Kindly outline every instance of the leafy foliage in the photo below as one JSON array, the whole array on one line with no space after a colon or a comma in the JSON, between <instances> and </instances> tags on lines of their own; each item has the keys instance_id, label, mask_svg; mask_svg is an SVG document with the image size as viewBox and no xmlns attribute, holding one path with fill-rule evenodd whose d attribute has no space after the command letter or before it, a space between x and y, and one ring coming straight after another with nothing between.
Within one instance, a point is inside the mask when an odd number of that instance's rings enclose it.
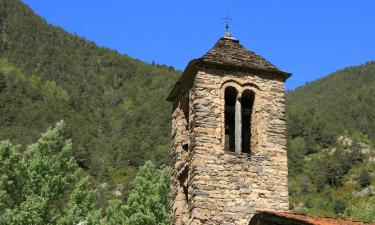
<instances>
[{"instance_id":1,"label":"leafy foliage","mask_svg":"<svg viewBox=\"0 0 375 225\"><path fill-rule=\"evenodd\" d=\"M0 143L0 224L45 224L68 225L81 223L110 225L114 224L163 225L169 224L169 169L159 169L148 161L140 169L132 184L127 202L112 199L104 210L99 209L99 192L93 188L89 178L78 166L72 156L72 142L64 139L64 122L59 122L54 129L49 129L36 143L31 145L24 152L19 146L15 146L7 141Z\"/></svg>"},{"instance_id":2,"label":"leafy foliage","mask_svg":"<svg viewBox=\"0 0 375 225\"><path fill-rule=\"evenodd\" d=\"M370 185L371 183L371 176L367 169L365 168L363 168L360 173L359 176L358 181L361 187L366 187Z\"/></svg>"},{"instance_id":3,"label":"leafy foliage","mask_svg":"<svg viewBox=\"0 0 375 225\"><path fill-rule=\"evenodd\" d=\"M132 184L128 200L126 205L122 205L118 200L111 201L107 210L107 218L108 224L151 225L156 224L165 225L169 224L169 205L170 193L169 178L170 174L168 169L158 170L149 160L140 169Z\"/></svg>"},{"instance_id":4,"label":"leafy foliage","mask_svg":"<svg viewBox=\"0 0 375 225\"><path fill-rule=\"evenodd\" d=\"M357 131L367 135L373 142L375 139L375 109L374 105L375 99L375 64L373 61L361 66L351 67L336 72L330 75L301 87L293 91L287 93L287 104L288 130L290 137L305 137L307 142L311 138L312 149L316 144L325 147L335 142L335 137L344 134L345 132L352 133Z\"/></svg>"},{"instance_id":5,"label":"leafy foliage","mask_svg":"<svg viewBox=\"0 0 375 225\"><path fill-rule=\"evenodd\" d=\"M375 207L375 196L373 196L368 199L364 201L359 202L351 207L351 215L346 217L349 219L354 220L365 221L374 222L375 220L375 215L374 211Z\"/></svg>"},{"instance_id":6,"label":"leafy foliage","mask_svg":"<svg viewBox=\"0 0 375 225\"><path fill-rule=\"evenodd\" d=\"M127 167L131 171L150 159L158 165L167 164L169 160L169 138L170 104L164 100L179 75L173 68L156 64L150 65L120 54L112 50L99 47L93 43L48 24L18 0L1 0L0 5L0 82L0 139L9 139L16 143L25 145L35 140L42 131L55 122L63 118L67 126L67 134L75 143L74 154L81 167L86 169L99 180L112 182L109 172L109 168Z\"/></svg>"},{"instance_id":7,"label":"leafy foliage","mask_svg":"<svg viewBox=\"0 0 375 225\"><path fill-rule=\"evenodd\" d=\"M6 141L0 143L0 189L1 197L0 220L1 224L71 224L76 223L83 219L92 221L91 224L97 224L99 220L99 212L93 211L96 205L97 193L87 185L87 179L82 176L82 173L75 162L72 156L72 146L71 141L64 139L63 132L64 125L61 121L54 129L49 129L39 140L37 143L30 145L24 152L19 146L15 146ZM63 204L68 195L69 199L68 204ZM72 184L76 184L76 187L71 190Z\"/></svg>"},{"instance_id":8,"label":"leafy foliage","mask_svg":"<svg viewBox=\"0 0 375 225\"><path fill-rule=\"evenodd\" d=\"M371 62L361 66L347 68L287 93L288 148L290 195L290 202L295 211L320 216L343 216L354 219L362 214L366 216L367 210L375 210L375 206L368 204L369 196L360 197L356 194L368 186L374 185L370 172L373 164L368 158L375 152L372 144L375 139L374 132L375 114L374 105L375 99L373 94L375 85L375 64ZM366 217L366 220L374 221L373 218ZM353 211L358 216L350 216ZM367 207L355 207L362 204Z\"/></svg>"},{"instance_id":9,"label":"leafy foliage","mask_svg":"<svg viewBox=\"0 0 375 225\"><path fill-rule=\"evenodd\" d=\"M141 225L146 224L142 221L148 221L147 224L154 224L158 221L158 224L162 224L166 225L169 224L169 208L170 192L169 179L170 175L168 169L164 169L160 171L156 170L155 166L151 162L147 162L138 172L137 176L133 181L131 190L125 210L129 216L130 224L137 224ZM140 221L138 215L139 215L144 215Z\"/></svg>"},{"instance_id":10,"label":"leafy foliage","mask_svg":"<svg viewBox=\"0 0 375 225\"><path fill-rule=\"evenodd\" d=\"M9 139L20 146L4 142L0 143L0 207L1 223L18 224L70 224L82 219L93 224L98 222L110 224L167 224L168 203L167 170L159 170L149 162L142 168L131 186L130 182L135 176L138 167L149 159L158 166L168 164L170 105L164 100L179 75L173 68L155 64L150 65L99 46L48 24L18 0L1 0L0 5L0 139ZM287 112L290 200L293 210L315 215L343 216L348 218L374 221L372 214L375 208L372 197L356 197L355 193L366 187L374 185L375 167L362 152L363 144L372 149L375 138L375 63L371 62L361 66L347 68L287 93ZM78 164L96 178L95 183L109 182L111 187L122 187L123 200L110 200L107 208L106 199L112 197L110 193L99 195L84 172L79 169L71 157L72 152ZM61 136L62 124L49 131L35 144L24 150L24 145L34 142L42 131L62 117L66 123L65 136L71 138L75 144L73 151L69 142ZM354 142L350 145L343 145L342 141L337 141L340 136L348 137Z\"/></svg>"}]
</instances>

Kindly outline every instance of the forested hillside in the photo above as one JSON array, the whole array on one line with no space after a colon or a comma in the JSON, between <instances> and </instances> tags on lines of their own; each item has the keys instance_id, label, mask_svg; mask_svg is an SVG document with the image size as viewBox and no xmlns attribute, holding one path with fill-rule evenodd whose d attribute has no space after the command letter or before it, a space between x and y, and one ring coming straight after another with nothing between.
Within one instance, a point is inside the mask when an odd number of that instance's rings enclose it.
<instances>
[{"instance_id":1,"label":"forested hillside","mask_svg":"<svg viewBox=\"0 0 375 225\"><path fill-rule=\"evenodd\" d=\"M75 224L98 225L169 225L169 196L170 190L169 179L170 175L169 168L158 169L149 161L139 168L138 172L132 183L129 194L125 202L121 195L111 196L109 201L103 202L102 198L104 186L95 187L94 182L77 164L72 155L73 146L71 140L65 138L65 123L61 120L54 127L50 127L47 132L43 133L36 143L30 145L26 148L22 148L7 141L0 141L0 224L5 225L70 225Z\"/></svg>"},{"instance_id":2,"label":"forested hillside","mask_svg":"<svg viewBox=\"0 0 375 225\"><path fill-rule=\"evenodd\" d=\"M375 151L374 147L375 135L375 63L370 62L360 66L349 67L287 93L287 100L288 150L289 176L289 189L291 208L298 212L316 215L335 216L343 216L349 218L363 220L375 220Z\"/></svg>"},{"instance_id":3,"label":"forested hillside","mask_svg":"<svg viewBox=\"0 0 375 225\"><path fill-rule=\"evenodd\" d=\"M369 62L364 65L346 68L338 71L328 76L296 89L296 90L288 93L287 98L288 122L290 125L289 130L289 134L293 137L303 132L302 129L305 125L304 122L310 122L311 127L315 126L324 131L321 138L328 143L332 140L328 136L333 135L337 136L346 131L348 132L359 131L369 136L371 140L375 141L375 62ZM321 121L310 120L309 116L313 116ZM319 122L322 124L311 124L315 122Z\"/></svg>"},{"instance_id":4,"label":"forested hillside","mask_svg":"<svg viewBox=\"0 0 375 225\"><path fill-rule=\"evenodd\" d=\"M128 184L140 166L147 160L151 160L158 166L169 163L171 105L165 99L180 74L171 67L155 64L151 65L102 47L49 24L33 12L19 0L0 0L0 140L9 139L12 143L23 145L14 157L9 152L13 145L2 144L3 159L16 158L27 161L21 157L25 145L36 142L41 133L63 118L66 124L64 138L71 138L73 143L72 152L79 166L94 177L93 182L98 187L114 185L104 191L113 190L122 192L117 197L127 201ZM371 62L360 66L347 68L287 93L288 153L291 209L303 213L316 215L339 216L354 219L375 220L373 213L375 209L375 154L374 150L375 134L375 63ZM99 201L95 210L106 201L105 197ZM13 173L8 167L0 167L6 172ZM130 216L134 214L126 210L120 212ZM24 196L18 203L23 204L28 197ZM2 187L0 181L0 201L3 196ZM9 207L18 207L12 199ZM64 187L65 191L70 192L74 187ZM112 213L121 206L115 203ZM65 217L68 212L60 212L59 216ZM108 210L103 216L111 214L111 207ZM158 219L164 220L167 216L163 215ZM112 192L103 194L112 197ZM140 188L137 193L144 192Z\"/></svg>"},{"instance_id":5,"label":"forested hillside","mask_svg":"<svg viewBox=\"0 0 375 225\"><path fill-rule=\"evenodd\" d=\"M169 152L170 115L171 105L164 100L179 74L171 67L156 65L150 65L120 54L112 50L99 47L93 43L71 34L49 24L34 13L26 6L18 0L0 0L0 140L9 139L16 143L25 144L35 141L42 131L63 118L66 122L68 136L72 137L74 144L74 153L81 167L88 169L90 173L102 180L112 176L111 171L122 171L125 175L135 167L142 165L145 160L153 160L157 165L168 164Z\"/></svg>"}]
</instances>

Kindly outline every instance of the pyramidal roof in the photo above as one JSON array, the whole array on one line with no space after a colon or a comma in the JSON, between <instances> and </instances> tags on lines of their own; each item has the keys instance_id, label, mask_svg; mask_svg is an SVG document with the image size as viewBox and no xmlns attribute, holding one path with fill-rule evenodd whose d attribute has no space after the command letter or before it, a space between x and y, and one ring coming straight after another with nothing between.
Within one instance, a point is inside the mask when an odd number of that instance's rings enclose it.
<instances>
[{"instance_id":1,"label":"pyramidal roof","mask_svg":"<svg viewBox=\"0 0 375 225\"><path fill-rule=\"evenodd\" d=\"M283 72L268 61L262 57L251 51L242 46L239 41L231 37L224 37L219 39L213 48L199 59L204 62L217 64L250 68L264 70L278 72Z\"/></svg>"},{"instance_id":2,"label":"pyramidal roof","mask_svg":"<svg viewBox=\"0 0 375 225\"><path fill-rule=\"evenodd\" d=\"M178 80L170 94L167 99L167 100L172 102L184 85L188 85L189 81L194 74L194 70L196 69L198 65L212 65L217 66L223 68L230 68L261 71L276 74L286 79L292 74L284 72L279 69L264 58L249 50L240 44L238 40L232 37L228 31L224 37L220 38L217 42L214 47L201 57L190 61L179 80Z\"/></svg>"}]
</instances>

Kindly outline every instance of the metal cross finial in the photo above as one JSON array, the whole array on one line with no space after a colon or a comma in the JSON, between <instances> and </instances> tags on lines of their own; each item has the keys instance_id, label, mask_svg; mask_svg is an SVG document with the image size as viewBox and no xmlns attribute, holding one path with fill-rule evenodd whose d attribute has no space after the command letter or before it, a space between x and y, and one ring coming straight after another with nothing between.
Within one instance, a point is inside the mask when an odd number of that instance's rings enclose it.
<instances>
[{"instance_id":1,"label":"metal cross finial","mask_svg":"<svg viewBox=\"0 0 375 225\"><path fill-rule=\"evenodd\" d=\"M225 19L225 31L224 38L231 38L232 35L231 34L229 31L229 20L231 20L233 19L228 17L230 16L226 15L223 19Z\"/></svg>"},{"instance_id":2,"label":"metal cross finial","mask_svg":"<svg viewBox=\"0 0 375 225\"><path fill-rule=\"evenodd\" d=\"M229 32L229 20L232 20L232 18L230 18L227 14L226 17L222 18L226 20L226 26L225 24L226 32Z\"/></svg>"}]
</instances>

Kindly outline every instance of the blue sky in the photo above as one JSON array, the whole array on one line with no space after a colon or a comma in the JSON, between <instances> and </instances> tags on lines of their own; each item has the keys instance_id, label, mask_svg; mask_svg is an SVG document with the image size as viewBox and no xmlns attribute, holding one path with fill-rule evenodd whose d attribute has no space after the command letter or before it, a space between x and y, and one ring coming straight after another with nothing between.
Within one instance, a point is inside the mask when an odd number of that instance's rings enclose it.
<instances>
[{"instance_id":1,"label":"blue sky","mask_svg":"<svg viewBox=\"0 0 375 225\"><path fill-rule=\"evenodd\" d=\"M132 0L22 0L27 4L38 14L51 23L94 42L101 46L108 47L143 61L170 65L182 71L191 59L199 57L211 48L214 44L223 34L225 30L223 17L227 14L232 18L230 32L245 46L261 55L283 70L294 74L287 82L287 88L292 89L342 68L349 66L362 64L375 58L375 1L371 0L240 0L233 1L226 0L191 0L187 1L179 0Z\"/></svg>"}]
</instances>

